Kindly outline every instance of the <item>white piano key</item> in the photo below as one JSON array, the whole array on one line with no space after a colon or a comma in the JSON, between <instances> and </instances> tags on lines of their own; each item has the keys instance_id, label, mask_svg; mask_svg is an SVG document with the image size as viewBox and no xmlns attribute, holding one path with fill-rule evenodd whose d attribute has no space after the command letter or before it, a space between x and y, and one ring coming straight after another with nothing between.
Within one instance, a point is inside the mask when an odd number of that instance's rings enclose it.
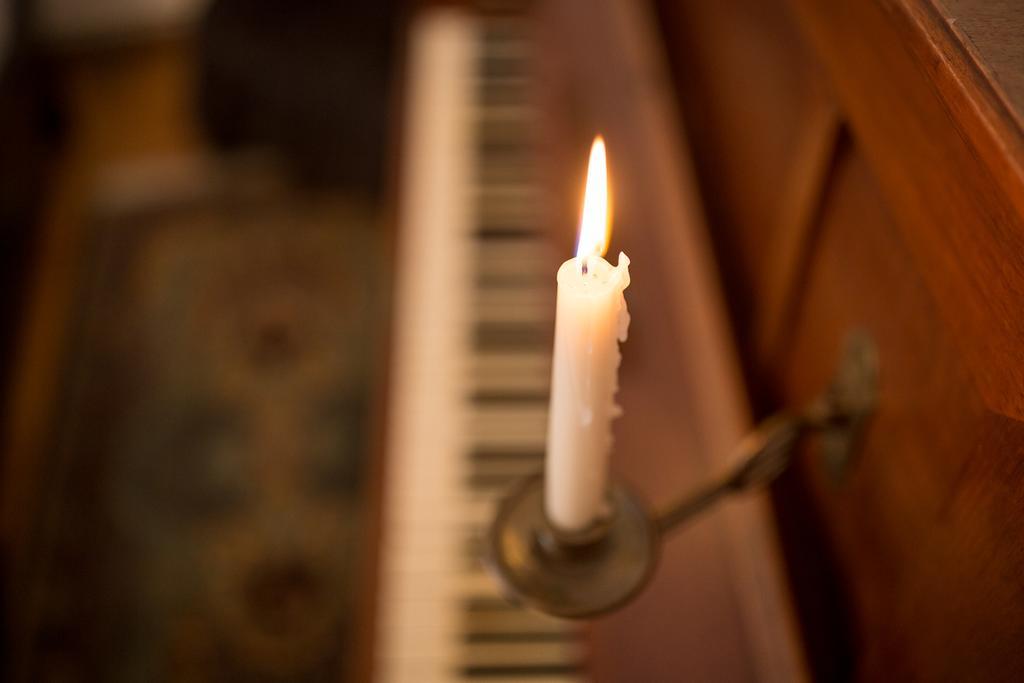
<instances>
[{"instance_id":1,"label":"white piano key","mask_svg":"<svg viewBox=\"0 0 1024 683\"><path fill-rule=\"evenodd\" d=\"M551 364L550 355L536 352L480 352L473 354L466 367L470 385L476 390L490 392L504 391L517 392L531 391L536 392L547 391L550 385Z\"/></svg>"},{"instance_id":2,"label":"white piano key","mask_svg":"<svg viewBox=\"0 0 1024 683\"><path fill-rule=\"evenodd\" d=\"M496 666L505 665L512 666L525 663L533 665L555 665L580 662L583 658L583 651L580 643L570 642L543 642L539 643L519 642L497 642L493 643L471 643L462 645L459 660L467 666Z\"/></svg>"},{"instance_id":3,"label":"white piano key","mask_svg":"<svg viewBox=\"0 0 1024 683\"><path fill-rule=\"evenodd\" d=\"M547 415L547 406L502 406L498 407L474 406L467 424L467 432L470 442L478 446L500 446L544 448L546 439Z\"/></svg>"},{"instance_id":4,"label":"white piano key","mask_svg":"<svg viewBox=\"0 0 1024 683\"><path fill-rule=\"evenodd\" d=\"M437 541L430 541L440 547L452 547L453 543L457 545L458 539L450 540L448 536L452 529L465 528L467 524L476 523L469 520L470 516L484 514L487 521L493 512L493 501L484 502L479 498L466 497L461 491L452 490L445 501L439 502L435 499L413 507L406 507L404 511L389 512L389 522L394 524L394 532L385 539L383 548L400 548L407 543L422 548L427 542L426 537L436 537ZM433 506L438 509L428 512L429 506Z\"/></svg>"},{"instance_id":5,"label":"white piano key","mask_svg":"<svg viewBox=\"0 0 1024 683\"><path fill-rule=\"evenodd\" d=\"M478 186L477 191L477 201L483 206L505 207L510 206L520 209L534 206L538 196L538 189L532 184L490 184Z\"/></svg>"},{"instance_id":6,"label":"white piano key","mask_svg":"<svg viewBox=\"0 0 1024 683\"><path fill-rule=\"evenodd\" d=\"M473 303L475 319L479 322L501 323L501 322L542 324L550 322L553 317L553 309L549 303L536 295L536 291L520 289L490 289L477 292Z\"/></svg>"},{"instance_id":7,"label":"white piano key","mask_svg":"<svg viewBox=\"0 0 1024 683\"><path fill-rule=\"evenodd\" d=\"M378 662L375 673L376 679L382 683L449 683L457 679L453 673L456 652L454 648L446 653L447 657L435 657L423 659L389 659Z\"/></svg>"},{"instance_id":8,"label":"white piano key","mask_svg":"<svg viewBox=\"0 0 1024 683\"><path fill-rule=\"evenodd\" d=\"M561 621L522 609L505 612L485 612L463 613L461 622L463 634L496 635L514 633L528 633L540 636L562 634L570 630L570 626Z\"/></svg>"}]
</instances>

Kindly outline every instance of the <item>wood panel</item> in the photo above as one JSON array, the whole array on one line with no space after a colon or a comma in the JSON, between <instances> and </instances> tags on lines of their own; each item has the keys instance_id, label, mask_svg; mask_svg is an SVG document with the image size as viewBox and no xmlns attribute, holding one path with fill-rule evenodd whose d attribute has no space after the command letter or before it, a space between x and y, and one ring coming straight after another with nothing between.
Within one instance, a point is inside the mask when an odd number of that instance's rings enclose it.
<instances>
[{"instance_id":1,"label":"wood panel","mask_svg":"<svg viewBox=\"0 0 1024 683\"><path fill-rule=\"evenodd\" d=\"M1024 424L989 411L976 389L971 372L945 324L941 311L924 278L908 266L912 258L865 157L852 147L840 162L827 194L818 246L791 345L785 359L788 399L795 402L812 394L830 374L833 360L828 353L850 328L866 328L878 342L882 363L880 407L859 461L847 481L836 487L809 456L803 460L805 482L812 492L815 509L825 516L829 544L848 594L850 631L857 649L852 671L861 680L1009 680L1024 664L1024 582L1024 548L1016 541L1024 529L1021 505L1024 500Z\"/></svg>"},{"instance_id":2,"label":"wood panel","mask_svg":"<svg viewBox=\"0 0 1024 683\"><path fill-rule=\"evenodd\" d=\"M1024 295L1024 179L1022 131L989 80L972 66L967 53L930 2L864 2L841 0L829 3L794 0L800 22L829 72L843 110L868 160L879 176L882 192L892 207L914 263L934 293L944 319L970 365L981 395L992 410L1017 418L1024 416L1024 366L1019 361L1024 334L1024 320L1013 311Z\"/></svg>"},{"instance_id":3,"label":"wood panel","mask_svg":"<svg viewBox=\"0 0 1024 683\"><path fill-rule=\"evenodd\" d=\"M840 118L831 93L810 50L787 9L779 3L760 0L724 0L720 2L657 2L682 116L698 133L692 137L695 167L709 219L712 237L749 384L756 394L763 378L758 376L775 351L790 314L788 303L799 282L821 195L840 133Z\"/></svg>"},{"instance_id":4,"label":"wood panel","mask_svg":"<svg viewBox=\"0 0 1024 683\"><path fill-rule=\"evenodd\" d=\"M807 400L829 379L838 345L850 329L864 327L878 340L882 365L881 401L863 452L847 480L837 484L824 476L810 449L776 491L791 580L796 591L813 673L822 680L1016 680L1024 663L1024 554L1021 550L1024 430L1020 420L1024 406L1024 324L1016 312L1024 287L1024 188L1019 47L1013 29L1023 20L1018 4L967 0L790 0L757 4L735 0L708 9L700 2L661 2L669 48L676 56L675 80L683 102L709 99L728 116L701 117L703 103L687 107L704 192L737 188L709 201L715 243L725 277L740 273L727 289L755 397L762 411ZM772 136L771 112L792 107L793 91L725 87L773 69L787 50L816 65L798 67L802 78L819 79L844 129L815 189L816 203L788 291L777 343L764 345L759 321L777 294L753 283L785 273L768 244L781 238L753 215L759 194L743 192L745 182L760 180L786 190L784 173L772 179L745 170L796 163L798 146L773 153L769 145L745 146L731 133L739 120ZM754 15L772 17L761 25L743 23Z\"/></svg>"},{"instance_id":5,"label":"wood panel","mask_svg":"<svg viewBox=\"0 0 1024 683\"><path fill-rule=\"evenodd\" d=\"M822 350L850 325L867 325L879 340L884 364L882 402L862 460L848 484L837 491L815 476L807 478L816 510L821 511L850 606L849 625L855 647L854 674L864 680L883 678L1010 680L1024 663L1022 610L1024 555L1014 541L1023 523L1021 513L1021 352L1024 348L1024 329L1013 312L1024 287L1020 131L1009 101L948 21L930 2L796 3L801 27L821 57L857 143L833 180L800 320L790 345L788 390L804 389Z\"/></svg>"}]
</instances>

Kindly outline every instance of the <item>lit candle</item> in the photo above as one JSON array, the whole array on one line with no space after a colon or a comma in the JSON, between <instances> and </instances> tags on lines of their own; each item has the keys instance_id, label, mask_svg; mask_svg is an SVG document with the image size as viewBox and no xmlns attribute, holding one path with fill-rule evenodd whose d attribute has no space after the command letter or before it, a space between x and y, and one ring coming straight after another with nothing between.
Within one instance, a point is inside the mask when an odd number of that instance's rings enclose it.
<instances>
[{"instance_id":1,"label":"lit candle","mask_svg":"<svg viewBox=\"0 0 1024 683\"><path fill-rule=\"evenodd\" d=\"M620 251L617 267L602 258L607 251L610 234L606 156L604 141L598 135L591 149L576 256L562 264L557 273L557 302L545 482L545 506L549 521L558 528L567 531L582 531L606 514L605 496L612 437L611 420L622 413L615 401L620 360L619 342L626 339L629 318L623 292L629 283L629 259Z\"/></svg>"}]
</instances>

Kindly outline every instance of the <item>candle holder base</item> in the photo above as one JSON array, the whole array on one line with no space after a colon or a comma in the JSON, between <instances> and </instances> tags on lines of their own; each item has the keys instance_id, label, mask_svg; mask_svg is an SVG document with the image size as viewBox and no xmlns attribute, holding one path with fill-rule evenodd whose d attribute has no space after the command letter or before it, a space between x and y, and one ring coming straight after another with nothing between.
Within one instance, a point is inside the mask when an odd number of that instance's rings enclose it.
<instances>
[{"instance_id":1,"label":"candle holder base","mask_svg":"<svg viewBox=\"0 0 1024 683\"><path fill-rule=\"evenodd\" d=\"M551 615L567 618L588 618L612 611L629 601L648 581L657 562L660 534L647 511L637 498L620 486L612 486L609 498L611 513L602 528L574 539L551 527L544 513L544 489L542 475L535 475L524 480L499 508L488 538L488 563L509 598Z\"/></svg>"}]
</instances>

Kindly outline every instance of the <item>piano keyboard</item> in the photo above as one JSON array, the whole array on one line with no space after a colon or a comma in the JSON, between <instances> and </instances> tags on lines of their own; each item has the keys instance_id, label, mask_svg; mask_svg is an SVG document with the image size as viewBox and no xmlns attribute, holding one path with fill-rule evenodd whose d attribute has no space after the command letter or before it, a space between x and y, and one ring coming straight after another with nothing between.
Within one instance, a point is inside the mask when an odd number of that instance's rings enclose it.
<instances>
[{"instance_id":1,"label":"piano keyboard","mask_svg":"<svg viewBox=\"0 0 1024 683\"><path fill-rule=\"evenodd\" d=\"M375 673L379 681L420 683L484 679L490 681L580 681L584 656L578 630L563 622L505 603L479 562L482 540L498 497L519 478L542 468L549 380L554 273L548 272L533 213L536 200L527 138L532 111L527 103L528 44L525 29L513 19L480 18L450 8L429 10L414 24L410 38L400 202L400 235L395 296L395 334L392 379Z\"/></svg>"}]
</instances>

